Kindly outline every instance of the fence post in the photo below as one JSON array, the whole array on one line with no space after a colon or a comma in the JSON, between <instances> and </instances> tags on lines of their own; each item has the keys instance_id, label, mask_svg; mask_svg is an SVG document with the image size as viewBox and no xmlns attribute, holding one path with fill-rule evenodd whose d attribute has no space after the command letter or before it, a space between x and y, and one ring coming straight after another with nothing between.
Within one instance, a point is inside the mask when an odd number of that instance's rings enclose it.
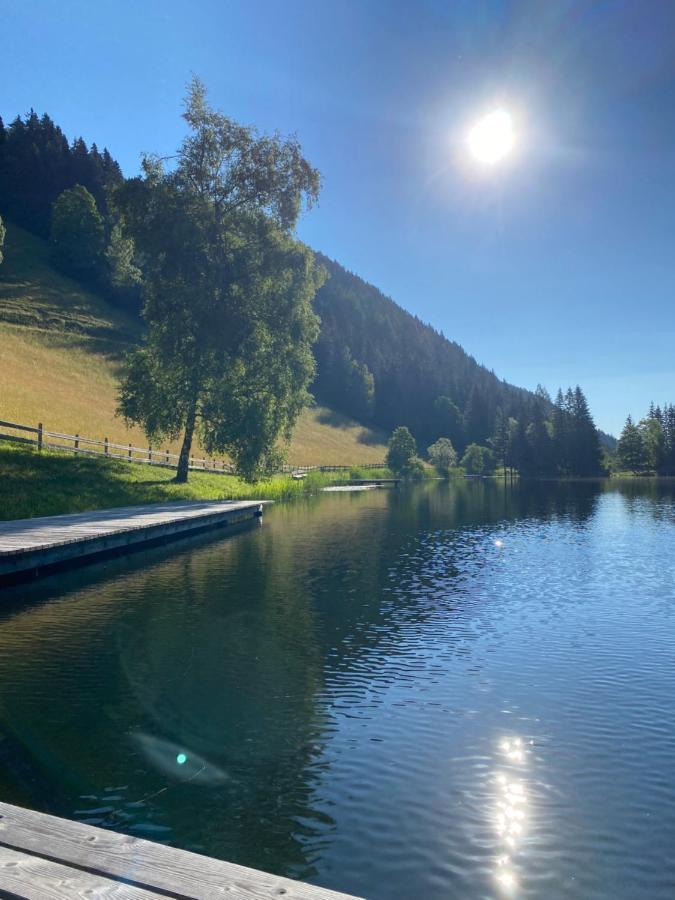
<instances>
[{"instance_id":1,"label":"fence post","mask_svg":"<svg viewBox=\"0 0 675 900\"><path fill-rule=\"evenodd\" d=\"M41 451L43 446L43 424L39 421L38 426L37 447L38 451Z\"/></svg>"},{"instance_id":2,"label":"fence post","mask_svg":"<svg viewBox=\"0 0 675 900\"><path fill-rule=\"evenodd\" d=\"M109 444L108 437L104 437L104 453L107 457L109 454Z\"/></svg>"},{"instance_id":3,"label":"fence post","mask_svg":"<svg viewBox=\"0 0 675 900\"><path fill-rule=\"evenodd\" d=\"M149 446L148 451L148 458L149 462L152 462L152 448L153 447Z\"/></svg>"},{"instance_id":4,"label":"fence post","mask_svg":"<svg viewBox=\"0 0 675 900\"><path fill-rule=\"evenodd\" d=\"M79 433L75 435L74 444L74 450L76 453L79 449Z\"/></svg>"},{"instance_id":5,"label":"fence post","mask_svg":"<svg viewBox=\"0 0 675 900\"><path fill-rule=\"evenodd\" d=\"M132 446L130 442L128 452L128 458L131 459L132 457Z\"/></svg>"}]
</instances>

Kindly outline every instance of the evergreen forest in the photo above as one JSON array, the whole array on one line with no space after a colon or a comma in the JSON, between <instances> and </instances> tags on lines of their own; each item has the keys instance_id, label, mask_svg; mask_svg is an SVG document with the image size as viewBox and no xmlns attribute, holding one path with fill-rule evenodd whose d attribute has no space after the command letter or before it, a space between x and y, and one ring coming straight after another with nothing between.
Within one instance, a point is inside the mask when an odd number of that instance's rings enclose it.
<instances>
[{"instance_id":1,"label":"evergreen forest","mask_svg":"<svg viewBox=\"0 0 675 900\"><path fill-rule=\"evenodd\" d=\"M317 252L314 258L326 274L312 302L321 323L313 350L316 366L310 390L317 400L368 425L391 432L401 425L408 428L421 451L443 438L450 441L454 453L486 472L498 466L535 477L581 477L605 474L615 440L597 429L582 389L578 386L559 391L554 399L541 386L534 392L511 385L480 364L461 347L336 262ZM141 315L144 286L144 257L124 223L123 205L113 199L130 195L138 178L127 182L111 153L78 137L70 140L49 116L31 111L6 125L0 118L0 216L50 241L55 264L65 273L98 289L112 302ZM674 427L672 406L654 412L639 426L627 425L619 448L628 469L673 472Z\"/></svg>"}]
</instances>

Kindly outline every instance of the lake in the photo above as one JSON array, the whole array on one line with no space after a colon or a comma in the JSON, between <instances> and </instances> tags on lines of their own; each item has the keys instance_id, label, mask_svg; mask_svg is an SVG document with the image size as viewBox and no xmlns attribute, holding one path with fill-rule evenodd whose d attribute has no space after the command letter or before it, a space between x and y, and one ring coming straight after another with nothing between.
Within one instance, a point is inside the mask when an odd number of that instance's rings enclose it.
<instances>
[{"instance_id":1,"label":"lake","mask_svg":"<svg viewBox=\"0 0 675 900\"><path fill-rule=\"evenodd\" d=\"M266 510L262 526L227 538L216 532L2 591L0 619L0 793L1 799L372 898L672 898L675 894L675 492L673 483L636 480L610 483L439 483L350 494L328 494Z\"/></svg>"}]
</instances>

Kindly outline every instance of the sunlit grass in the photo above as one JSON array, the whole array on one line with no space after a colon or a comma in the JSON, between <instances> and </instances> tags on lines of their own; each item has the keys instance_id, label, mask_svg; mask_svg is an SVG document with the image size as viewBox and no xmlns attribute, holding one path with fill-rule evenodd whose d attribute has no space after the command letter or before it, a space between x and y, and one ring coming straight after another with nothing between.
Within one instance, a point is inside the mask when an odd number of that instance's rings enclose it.
<instances>
[{"instance_id":1,"label":"sunlit grass","mask_svg":"<svg viewBox=\"0 0 675 900\"><path fill-rule=\"evenodd\" d=\"M256 499L286 500L319 490L323 486L345 479L347 473L310 473L305 479L296 480L288 476L278 476L251 485L237 477L197 472L191 472L187 485L173 484L174 470L134 463L77 456L53 451L42 451L9 442L0 442L0 519L8 520L174 500L193 500ZM370 473L366 468L364 477L375 474L382 478L382 470Z\"/></svg>"},{"instance_id":2,"label":"sunlit grass","mask_svg":"<svg viewBox=\"0 0 675 900\"><path fill-rule=\"evenodd\" d=\"M46 243L19 228L9 227L5 260L0 270L0 419L34 426L41 421L47 430L80 435L100 440L107 436L111 442L147 448L148 440L139 428L129 429L115 414L121 358L140 333L138 323L97 296L51 269ZM346 417L319 407L303 411L288 452L288 460L295 465L349 465L381 462L385 455L385 436L368 429ZM177 452L177 443L166 442L156 449ZM200 446L194 447L195 455L203 455Z\"/></svg>"}]
</instances>

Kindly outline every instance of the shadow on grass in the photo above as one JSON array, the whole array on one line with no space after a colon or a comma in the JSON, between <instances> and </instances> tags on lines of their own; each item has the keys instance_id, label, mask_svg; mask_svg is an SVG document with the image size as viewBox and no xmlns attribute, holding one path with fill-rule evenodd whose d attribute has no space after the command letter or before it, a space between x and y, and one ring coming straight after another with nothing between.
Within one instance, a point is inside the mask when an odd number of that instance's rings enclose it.
<instances>
[{"instance_id":1,"label":"shadow on grass","mask_svg":"<svg viewBox=\"0 0 675 900\"><path fill-rule=\"evenodd\" d=\"M386 444L386 437L382 434L370 430L364 429L357 437L357 443L369 446L381 446Z\"/></svg>"},{"instance_id":2,"label":"shadow on grass","mask_svg":"<svg viewBox=\"0 0 675 900\"><path fill-rule=\"evenodd\" d=\"M375 446L386 443L385 436L367 425L350 418L334 410L326 408L322 408L317 415L317 420L320 424L330 426L337 429L359 429L356 439L358 443L368 446Z\"/></svg>"},{"instance_id":3,"label":"shadow on grass","mask_svg":"<svg viewBox=\"0 0 675 900\"><path fill-rule=\"evenodd\" d=\"M317 421L321 424L328 425L335 428L348 428L354 426L355 422L342 414L334 410L326 408L322 408L317 414Z\"/></svg>"},{"instance_id":4,"label":"shadow on grass","mask_svg":"<svg viewBox=\"0 0 675 900\"><path fill-rule=\"evenodd\" d=\"M226 484L199 479L184 486L173 483L174 471L160 472L120 461L76 457L8 444L0 446L0 519L6 520L145 504L166 501L198 499L222 499L227 491Z\"/></svg>"}]
</instances>

